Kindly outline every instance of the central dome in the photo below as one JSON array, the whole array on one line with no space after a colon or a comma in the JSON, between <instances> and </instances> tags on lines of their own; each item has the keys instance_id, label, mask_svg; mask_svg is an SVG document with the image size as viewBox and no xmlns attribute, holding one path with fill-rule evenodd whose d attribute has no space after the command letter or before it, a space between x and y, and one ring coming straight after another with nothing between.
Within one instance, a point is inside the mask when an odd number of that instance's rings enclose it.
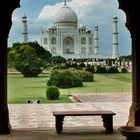
<instances>
[{"instance_id":1,"label":"central dome","mask_svg":"<svg viewBox=\"0 0 140 140\"><path fill-rule=\"evenodd\" d=\"M73 26L77 26L78 19L76 13L69 7L65 4L64 6L59 9L54 17L53 21L56 26L62 26L60 25L65 26L63 25L68 26L66 25L71 26L69 25Z\"/></svg>"}]
</instances>

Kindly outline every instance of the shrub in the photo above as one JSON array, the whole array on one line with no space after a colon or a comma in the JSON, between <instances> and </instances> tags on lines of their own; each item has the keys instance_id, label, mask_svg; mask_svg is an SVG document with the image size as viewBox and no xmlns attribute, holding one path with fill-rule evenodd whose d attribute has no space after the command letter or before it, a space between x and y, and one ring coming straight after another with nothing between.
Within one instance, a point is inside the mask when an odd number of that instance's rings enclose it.
<instances>
[{"instance_id":1,"label":"shrub","mask_svg":"<svg viewBox=\"0 0 140 140\"><path fill-rule=\"evenodd\" d=\"M119 73L119 71L117 67L111 67L106 71L109 73Z\"/></svg>"},{"instance_id":2,"label":"shrub","mask_svg":"<svg viewBox=\"0 0 140 140\"><path fill-rule=\"evenodd\" d=\"M64 69L68 69L70 67L64 66L56 66L58 67L54 67L53 70L58 70L61 69L59 70Z\"/></svg>"},{"instance_id":3,"label":"shrub","mask_svg":"<svg viewBox=\"0 0 140 140\"><path fill-rule=\"evenodd\" d=\"M66 88L75 87L79 87L83 86L82 79L79 77L73 74L69 71L55 71L57 70L54 71L51 73L49 81L48 80L47 85L54 85L60 88Z\"/></svg>"},{"instance_id":4,"label":"shrub","mask_svg":"<svg viewBox=\"0 0 140 140\"><path fill-rule=\"evenodd\" d=\"M49 86L46 91L46 95L47 99L52 100L54 100L59 99L59 95L60 95L59 89L55 86Z\"/></svg>"},{"instance_id":5,"label":"shrub","mask_svg":"<svg viewBox=\"0 0 140 140\"><path fill-rule=\"evenodd\" d=\"M81 67L75 67L75 69L79 70L83 70L83 68Z\"/></svg>"},{"instance_id":6,"label":"shrub","mask_svg":"<svg viewBox=\"0 0 140 140\"><path fill-rule=\"evenodd\" d=\"M84 63L83 62L79 64L79 67L83 67L81 68L86 67Z\"/></svg>"},{"instance_id":7,"label":"shrub","mask_svg":"<svg viewBox=\"0 0 140 140\"><path fill-rule=\"evenodd\" d=\"M96 73L107 73L107 71L105 67L97 66L96 69Z\"/></svg>"},{"instance_id":8,"label":"shrub","mask_svg":"<svg viewBox=\"0 0 140 140\"><path fill-rule=\"evenodd\" d=\"M67 62L66 64L65 62L65 66L68 68L72 67L71 66L71 64Z\"/></svg>"},{"instance_id":9,"label":"shrub","mask_svg":"<svg viewBox=\"0 0 140 140\"><path fill-rule=\"evenodd\" d=\"M128 72L127 68L122 68L121 71L123 73L127 73Z\"/></svg>"},{"instance_id":10,"label":"shrub","mask_svg":"<svg viewBox=\"0 0 140 140\"><path fill-rule=\"evenodd\" d=\"M85 70L90 72L95 73L94 66L88 65L86 69Z\"/></svg>"},{"instance_id":11,"label":"shrub","mask_svg":"<svg viewBox=\"0 0 140 140\"><path fill-rule=\"evenodd\" d=\"M22 75L23 73L24 77L37 77L38 75L39 74L40 74L42 70L40 68L27 65L27 67L26 65L22 71Z\"/></svg>"},{"instance_id":12,"label":"shrub","mask_svg":"<svg viewBox=\"0 0 140 140\"><path fill-rule=\"evenodd\" d=\"M72 68L76 68L78 66L77 63L72 63L71 66Z\"/></svg>"},{"instance_id":13,"label":"shrub","mask_svg":"<svg viewBox=\"0 0 140 140\"><path fill-rule=\"evenodd\" d=\"M87 82L92 82L94 79L93 73L88 71L80 70L77 70L73 71L74 74L80 77L81 77L82 81Z\"/></svg>"}]
</instances>

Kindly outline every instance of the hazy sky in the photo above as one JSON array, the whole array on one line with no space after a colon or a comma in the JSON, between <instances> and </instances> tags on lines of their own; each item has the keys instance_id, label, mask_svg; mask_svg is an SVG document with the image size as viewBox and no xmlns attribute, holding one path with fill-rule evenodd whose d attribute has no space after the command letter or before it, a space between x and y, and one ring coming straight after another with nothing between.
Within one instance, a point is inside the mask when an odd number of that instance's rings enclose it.
<instances>
[{"instance_id":1,"label":"hazy sky","mask_svg":"<svg viewBox=\"0 0 140 140\"><path fill-rule=\"evenodd\" d=\"M100 48L100 52L103 54L110 54L112 51L112 18L114 15L118 16L118 20L119 44L119 51L120 55L126 55L131 54L131 44L130 35L128 31L125 26L125 15L122 11L118 9L118 4L117 0L67 0L67 5L73 9L77 14L78 16L79 24L83 24L89 28L94 28L95 25L99 25ZM10 32L9 39L9 48L15 42L21 42L23 41L22 34L23 25L22 24L22 17L25 13L28 18L28 30L29 36L28 34L29 41L40 41L40 30L42 26L45 30L51 24L53 15L57 12L58 9L64 5L64 0L21 0L21 7L16 9L13 14L12 21L13 21L13 25Z\"/></svg>"}]
</instances>

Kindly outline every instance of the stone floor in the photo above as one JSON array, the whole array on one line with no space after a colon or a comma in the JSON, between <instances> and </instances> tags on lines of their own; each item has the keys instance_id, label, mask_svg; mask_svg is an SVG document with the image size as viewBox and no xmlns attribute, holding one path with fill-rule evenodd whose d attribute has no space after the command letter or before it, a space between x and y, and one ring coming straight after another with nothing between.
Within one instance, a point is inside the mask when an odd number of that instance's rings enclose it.
<instances>
[{"instance_id":1,"label":"stone floor","mask_svg":"<svg viewBox=\"0 0 140 140\"><path fill-rule=\"evenodd\" d=\"M115 126L114 133L110 134L108 134L105 130L104 132L104 128L100 127L93 126L95 127L84 127L69 128L65 129L65 131L61 134L57 134L54 129L20 129L13 130L11 134L9 135L0 135L0 140L126 140L126 138L119 133L117 128Z\"/></svg>"},{"instance_id":2,"label":"stone floor","mask_svg":"<svg viewBox=\"0 0 140 140\"><path fill-rule=\"evenodd\" d=\"M11 122L12 128L13 130L11 134L6 136L0 136L0 140L56 140L60 140L58 139L65 140L63 139L70 140L106 140L124 140L125 138L118 131L118 127L126 124L128 117L129 112L129 108L131 104L131 94L111 94L105 93L107 94L100 95L90 94L86 94L86 96L83 96L83 94L74 94L75 98L82 102L78 103L74 103L52 104L9 104L10 124ZM55 127L55 119L53 115L52 116L52 111L59 110L105 110L111 110L115 112L117 114L113 117L114 133L112 134L107 134L105 131L104 127L102 127L102 121L101 117L97 116L79 116L71 117L69 116L65 117L64 123L63 125L64 129L60 135L56 134Z\"/></svg>"}]
</instances>

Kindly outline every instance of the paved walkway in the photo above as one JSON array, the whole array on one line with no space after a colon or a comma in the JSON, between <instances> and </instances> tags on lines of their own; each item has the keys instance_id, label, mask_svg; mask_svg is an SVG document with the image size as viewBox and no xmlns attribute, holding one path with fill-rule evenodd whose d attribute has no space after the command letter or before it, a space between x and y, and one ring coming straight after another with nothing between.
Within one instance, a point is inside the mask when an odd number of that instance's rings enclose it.
<instances>
[{"instance_id":1,"label":"paved walkway","mask_svg":"<svg viewBox=\"0 0 140 140\"><path fill-rule=\"evenodd\" d=\"M13 129L26 128L50 128L54 129L55 125L55 119L51 112L57 110L98 110L105 109L114 111L118 115L115 115L113 120L114 122L114 126L118 126L125 125L127 121L129 112L129 108L131 104L131 95L129 94L104 94L100 95L90 94L86 94L86 96L82 94L74 94L78 99L82 101L82 103L73 103L53 104L9 104L10 123L11 123ZM64 129L68 127L81 127L90 126L88 127L97 126L102 126L102 119L98 116L81 116L73 117L67 116L69 117L65 117L64 124Z\"/></svg>"},{"instance_id":2,"label":"paved walkway","mask_svg":"<svg viewBox=\"0 0 140 140\"><path fill-rule=\"evenodd\" d=\"M118 128L118 127L126 124L129 112L129 108L131 104L131 95L125 94L122 97L122 94L101 94L103 95L87 94L74 94L74 98L83 103L54 104L9 104L9 108L10 122L12 126L13 129L10 135L0 135L0 140L126 140L126 138L119 133ZM113 117L114 123L114 133L110 134L107 133L102 125L102 121L100 117L98 116L93 116L95 117L90 116L86 117L87 116L75 117L65 117L64 124L64 129L62 132L62 134L58 135L55 130L55 119L51 112L55 110L98 110L100 109L105 109L112 110L118 114Z\"/></svg>"}]
</instances>

